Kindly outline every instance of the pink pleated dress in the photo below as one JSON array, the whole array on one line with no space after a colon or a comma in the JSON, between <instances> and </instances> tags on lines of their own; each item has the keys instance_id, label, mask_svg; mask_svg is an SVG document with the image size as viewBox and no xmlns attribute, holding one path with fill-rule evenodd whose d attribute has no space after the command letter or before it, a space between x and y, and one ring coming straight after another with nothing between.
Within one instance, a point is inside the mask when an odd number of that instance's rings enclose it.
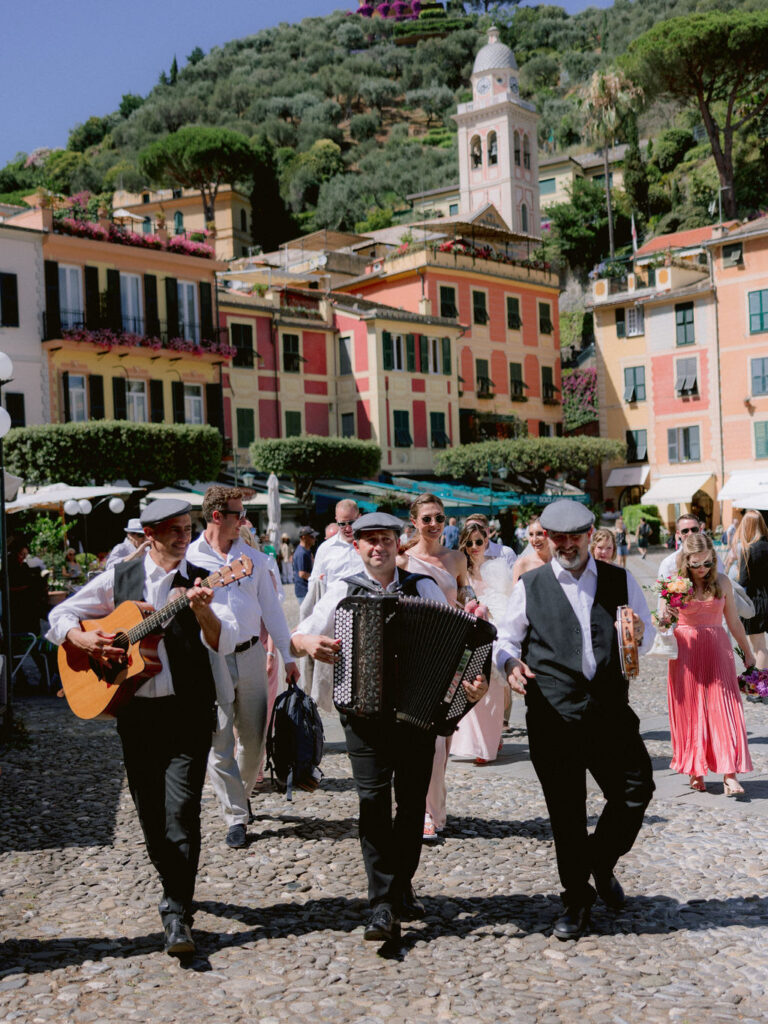
<instances>
[{"instance_id":1,"label":"pink pleated dress","mask_svg":"<svg viewBox=\"0 0 768 1024\"><path fill-rule=\"evenodd\" d=\"M681 774L704 776L710 771L720 774L740 773L752 770L741 696L738 686L734 657L729 636L722 624L724 597L707 601L692 601L681 612L675 632L678 646L678 658L668 663L668 699L673 757L670 767Z\"/></svg>"}]
</instances>

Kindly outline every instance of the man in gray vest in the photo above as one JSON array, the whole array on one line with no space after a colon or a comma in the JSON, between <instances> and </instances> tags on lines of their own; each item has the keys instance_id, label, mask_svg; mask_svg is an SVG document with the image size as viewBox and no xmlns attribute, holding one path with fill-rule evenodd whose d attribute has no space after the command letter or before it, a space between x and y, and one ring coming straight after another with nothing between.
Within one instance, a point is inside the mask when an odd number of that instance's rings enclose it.
<instances>
[{"instance_id":1,"label":"man in gray vest","mask_svg":"<svg viewBox=\"0 0 768 1024\"><path fill-rule=\"evenodd\" d=\"M400 920L424 916L424 908L413 892L412 881L420 859L424 814L434 755L435 733L396 720L392 707L378 718L340 715L359 799L359 836L368 879L368 894L372 912L363 937L369 941L386 941L400 936ZM353 523L354 543L364 566L363 572L333 582L308 617L299 624L291 639L293 653L333 665L338 659L340 642L333 639L336 607L346 596L397 593L447 603L440 589L431 577L408 573L395 566L402 521L389 514L380 512L362 515ZM472 684L464 683L469 700L476 703L487 691L488 683L479 677ZM396 813L392 818L392 784L396 794Z\"/></svg>"},{"instance_id":2,"label":"man in gray vest","mask_svg":"<svg viewBox=\"0 0 768 1024\"><path fill-rule=\"evenodd\" d=\"M181 957L196 950L191 932L193 895L201 842L200 823L201 796L214 724L214 684L207 651L233 652L237 636L237 622L219 593L199 585L206 573L185 559L191 536L190 504L178 499L160 499L147 506L139 517L150 546L143 558L118 564L95 577L74 595L51 610L48 639L57 644L69 643L102 663L125 660L125 651L113 644L116 635L99 630L82 631L80 621L103 618L124 601L133 600L156 609L164 608L177 588L185 589L189 604L166 623L157 650L161 669L140 685L132 699L117 711L117 723L129 785L145 838L147 851L164 887L159 909L165 932L165 953Z\"/></svg>"},{"instance_id":3,"label":"man in gray vest","mask_svg":"<svg viewBox=\"0 0 768 1024\"><path fill-rule=\"evenodd\" d=\"M526 696L530 756L548 806L563 894L564 914L555 922L554 933L558 939L577 939L588 929L595 892L614 910L623 906L626 897L613 871L620 857L632 848L654 788L651 763L639 732L639 722L628 702L628 687L621 671L615 616L619 605L631 606L641 654L650 647L654 633L647 604L638 583L623 569L594 559L588 551L595 518L585 506L565 498L547 506L541 517L553 555L549 564L524 574L512 593L495 647L495 662L513 690ZM591 772L607 800L592 837L587 835L586 770Z\"/></svg>"}]
</instances>

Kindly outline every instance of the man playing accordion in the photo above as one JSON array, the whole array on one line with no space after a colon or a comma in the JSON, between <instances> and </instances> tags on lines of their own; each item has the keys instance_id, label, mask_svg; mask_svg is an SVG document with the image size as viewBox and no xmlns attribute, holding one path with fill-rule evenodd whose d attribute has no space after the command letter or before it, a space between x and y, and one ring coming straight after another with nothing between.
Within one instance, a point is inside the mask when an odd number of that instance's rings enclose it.
<instances>
[{"instance_id":1,"label":"man playing accordion","mask_svg":"<svg viewBox=\"0 0 768 1024\"><path fill-rule=\"evenodd\" d=\"M363 936L368 941L384 941L399 937L401 921L424 916L424 908L414 893L412 882L420 857L425 806L433 762L436 729L419 728L397 718L393 707L386 706L376 718L340 713L359 801L359 835L367 877L371 914ZM364 571L333 583L308 617L300 622L291 639L292 653L334 665L341 658L341 642L333 639L337 605L349 596L377 598L389 593L446 604L445 598L436 583L428 577L404 572L395 566L402 521L386 513L378 512L362 516L354 522L354 544L362 559ZM474 703L484 696L488 685L482 674L462 683L468 701ZM392 817L392 787L394 782L396 809Z\"/></svg>"}]
</instances>

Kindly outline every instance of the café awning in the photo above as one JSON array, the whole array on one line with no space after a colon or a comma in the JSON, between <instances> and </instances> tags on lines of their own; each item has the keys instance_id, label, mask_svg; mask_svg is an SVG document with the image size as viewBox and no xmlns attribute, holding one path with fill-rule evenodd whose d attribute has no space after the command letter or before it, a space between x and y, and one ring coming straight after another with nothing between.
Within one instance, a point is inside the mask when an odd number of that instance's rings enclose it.
<instances>
[{"instance_id":1,"label":"caf\u00e9 awning","mask_svg":"<svg viewBox=\"0 0 768 1024\"><path fill-rule=\"evenodd\" d=\"M658 505L681 504L689 503L695 493L703 488L712 478L712 473L688 474L661 476L655 479L648 490L642 495L641 502L645 505L654 504Z\"/></svg>"},{"instance_id":2,"label":"caf\u00e9 awning","mask_svg":"<svg viewBox=\"0 0 768 1024\"><path fill-rule=\"evenodd\" d=\"M731 501L735 508L743 508L768 509L768 466L760 470L733 471L727 481L718 494L718 501Z\"/></svg>"},{"instance_id":3,"label":"caf\u00e9 awning","mask_svg":"<svg viewBox=\"0 0 768 1024\"><path fill-rule=\"evenodd\" d=\"M636 465L617 467L611 470L605 484L606 487L615 487L620 488L634 486L640 486L646 483L651 468L647 465Z\"/></svg>"}]
</instances>

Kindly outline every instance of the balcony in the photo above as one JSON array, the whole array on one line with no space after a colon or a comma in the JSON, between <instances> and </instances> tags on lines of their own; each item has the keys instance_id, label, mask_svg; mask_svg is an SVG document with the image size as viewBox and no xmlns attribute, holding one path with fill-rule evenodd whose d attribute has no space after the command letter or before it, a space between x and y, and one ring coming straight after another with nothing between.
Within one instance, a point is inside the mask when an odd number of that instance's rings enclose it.
<instances>
[{"instance_id":1,"label":"balcony","mask_svg":"<svg viewBox=\"0 0 768 1024\"><path fill-rule=\"evenodd\" d=\"M521 380L514 379L510 381L510 401L517 402L527 402L528 399L523 390L528 388L528 385Z\"/></svg>"},{"instance_id":2,"label":"balcony","mask_svg":"<svg viewBox=\"0 0 768 1024\"><path fill-rule=\"evenodd\" d=\"M551 384L544 384L543 389L543 404L548 405L560 405L559 393L559 389L555 386Z\"/></svg>"},{"instance_id":3,"label":"balcony","mask_svg":"<svg viewBox=\"0 0 768 1024\"><path fill-rule=\"evenodd\" d=\"M121 347L146 349L158 352L164 350L201 355L217 355L228 359L233 357L237 350L230 345L227 329L191 322L178 322L170 324L166 321L155 320L150 323L139 317L122 316L111 325L106 318L86 318L81 311L61 310L58 318L52 318L43 313L43 342L65 339L92 345L104 351Z\"/></svg>"},{"instance_id":4,"label":"balcony","mask_svg":"<svg viewBox=\"0 0 768 1024\"><path fill-rule=\"evenodd\" d=\"M467 243L455 242L418 243L401 246L399 250L388 255L381 263L386 271L394 273L431 266L447 269L477 270L487 275L557 287L559 283L558 277L546 262L527 258L513 257L494 252L489 246L472 246Z\"/></svg>"}]
</instances>

